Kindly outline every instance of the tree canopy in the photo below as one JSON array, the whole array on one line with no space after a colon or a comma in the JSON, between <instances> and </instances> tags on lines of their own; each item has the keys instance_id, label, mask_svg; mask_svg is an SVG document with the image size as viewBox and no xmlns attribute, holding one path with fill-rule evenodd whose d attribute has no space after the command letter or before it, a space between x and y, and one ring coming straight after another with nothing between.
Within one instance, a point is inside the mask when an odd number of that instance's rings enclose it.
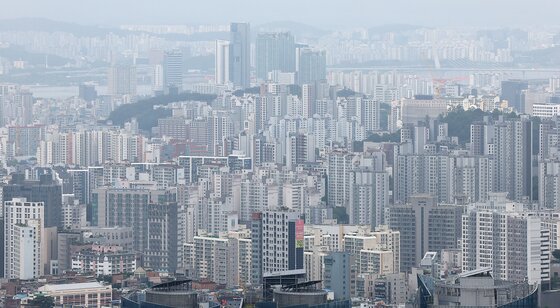
<instances>
[{"instance_id":1,"label":"tree canopy","mask_svg":"<svg viewBox=\"0 0 560 308\"><path fill-rule=\"evenodd\" d=\"M113 122L113 124L121 126L133 118L137 119L140 129L144 130L148 130L157 125L157 121L158 119L171 116L171 110L161 108L159 109L154 109L154 106L159 105L166 105L174 102L187 101L201 101L211 103L216 97L216 95L201 94L199 93L184 92L177 95L167 95L157 96L145 99L132 104L124 104L115 109L110 115L108 119Z\"/></svg>"},{"instance_id":2,"label":"tree canopy","mask_svg":"<svg viewBox=\"0 0 560 308\"><path fill-rule=\"evenodd\" d=\"M243 89L239 89L233 92L232 94L239 97L243 96L245 94L259 94L260 92L260 87L258 86L256 87L247 88Z\"/></svg>"},{"instance_id":3,"label":"tree canopy","mask_svg":"<svg viewBox=\"0 0 560 308\"><path fill-rule=\"evenodd\" d=\"M345 88L340 90L336 92L337 97L351 97L357 95L362 95L357 92L353 91L354 90L347 88Z\"/></svg>"},{"instance_id":4,"label":"tree canopy","mask_svg":"<svg viewBox=\"0 0 560 308\"><path fill-rule=\"evenodd\" d=\"M470 127L473 123L482 121L485 116L489 116L493 118L496 118L501 115L507 118L512 118L519 117L514 113L506 113L496 110L492 112L485 112L480 109L473 109L465 110L460 107L458 107L439 117L439 121L448 124L448 132L449 136L457 136L460 144L464 144L470 141Z\"/></svg>"},{"instance_id":5,"label":"tree canopy","mask_svg":"<svg viewBox=\"0 0 560 308\"><path fill-rule=\"evenodd\" d=\"M27 307L40 308L51 308L55 306L54 298L49 296L39 295L32 299L34 300L29 301Z\"/></svg>"}]
</instances>

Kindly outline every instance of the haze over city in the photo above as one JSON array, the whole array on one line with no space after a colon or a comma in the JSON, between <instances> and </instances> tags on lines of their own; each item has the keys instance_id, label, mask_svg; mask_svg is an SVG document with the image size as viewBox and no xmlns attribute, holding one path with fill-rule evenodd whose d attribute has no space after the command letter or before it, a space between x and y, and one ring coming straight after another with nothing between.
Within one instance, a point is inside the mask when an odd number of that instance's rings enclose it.
<instances>
[{"instance_id":1,"label":"haze over city","mask_svg":"<svg viewBox=\"0 0 560 308\"><path fill-rule=\"evenodd\" d=\"M540 0L530 1L531 9L526 9L530 2L517 0L479 0L461 1L427 0L416 1L408 0L380 1L348 0L267 1L251 0L234 1L220 0L198 1L164 0L160 1L143 0L93 1L52 0L47 1L22 0L24 1L7 1L0 12L0 18L20 18L24 17L43 18L92 25L149 24L186 24L225 23L235 20L260 24L275 21L293 21L333 30L337 27L368 27L389 24L407 24L425 26L498 27L533 26L559 26L556 12L560 9L560 2L553 0Z\"/></svg>"},{"instance_id":2,"label":"haze over city","mask_svg":"<svg viewBox=\"0 0 560 308\"><path fill-rule=\"evenodd\" d=\"M94 307L153 308L318 308L557 307L560 296L560 2L551 0L517 1L487 0L299 1L59 0L45 1L5 0L0 8L0 308Z\"/></svg>"}]
</instances>

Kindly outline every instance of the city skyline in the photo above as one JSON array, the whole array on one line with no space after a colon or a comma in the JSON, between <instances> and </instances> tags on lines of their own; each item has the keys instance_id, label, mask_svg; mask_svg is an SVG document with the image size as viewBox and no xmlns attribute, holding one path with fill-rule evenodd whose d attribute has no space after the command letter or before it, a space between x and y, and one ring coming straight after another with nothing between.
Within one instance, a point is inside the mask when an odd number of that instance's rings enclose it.
<instances>
[{"instance_id":1,"label":"city skyline","mask_svg":"<svg viewBox=\"0 0 560 308\"><path fill-rule=\"evenodd\" d=\"M294 307L320 308L555 307L560 299L560 33L555 14L560 4L549 1L341 1L131 1L54 1L34 3L9 1L0 12L0 241L0 306L8 308L39 307L205 308Z\"/></svg>"}]
</instances>

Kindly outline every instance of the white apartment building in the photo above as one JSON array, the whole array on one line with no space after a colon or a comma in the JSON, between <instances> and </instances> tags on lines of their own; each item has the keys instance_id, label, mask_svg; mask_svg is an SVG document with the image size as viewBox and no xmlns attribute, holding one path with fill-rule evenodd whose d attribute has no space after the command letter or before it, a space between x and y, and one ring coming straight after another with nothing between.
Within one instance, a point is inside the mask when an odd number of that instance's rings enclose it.
<instances>
[{"instance_id":1,"label":"white apartment building","mask_svg":"<svg viewBox=\"0 0 560 308\"><path fill-rule=\"evenodd\" d=\"M504 280L519 281L527 280L529 284L536 284L550 279L550 232L542 222L541 218L536 216L527 216L512 210L504 210L503 206L497 207L492 203L499 200L492 200L487 203L475 204L462 218L462 256L463 271L469 271L485 267L491 267L495 278Z\"/></svg>"},{"instance_id":2,"label":"white apartment building","mask_svg":"<svg viewBox=\"0 0 560 308\"><path fill-rule=\"evenodd\" d=\"M324 259L329 253L328 247L324 246L316 246L313 251L304 251L304 267L307 276L307 280L323 280L324 270Z\"/></svg>"},{"instance_id":3,"label":"white apartment building","mask_svg":"<svg viewBox=\"0 0 560 308\"><path fill-rule=\"evenodd\" d=\"M213 237L203 235L194 237L194 242L183 244L184 254L184 266L192 277L196 279L202 279L207 278L214 282L230 287L247 285L250 281L251 269L251 239L241 236L230 235L229 236Z\"/></svg>"},{"instance_id":4,"label":"white apartment building","mask_svg":"<svg viewBox=\"0 0 560 308\"><path fill-rule=\"evenodd\" d=\"M304 243L305 251L313 251L314 247L319 246L326 246L329 251L344 251L344 235L358 232L358 230L366 228L366 226L350 225L326 224L324 225L312 225L306 226Z\"/></svg>"},{"instance_id":5,"label":"white apartment building","mask_svg":"<svg viewBox=\"0 0 560 308\"><path fill-rule=\"evenodd\" d=\"M362 124L366 131L376 131L380 130L380 102L376 100L370 99L363 99L362 102Z\"/></svg>"},{"instance_id":6,"label":"white apartment building","mask_svg":"<svg viewBox=\"0 0 560 308\"><path fill-rule=\"evenodd\" d=\"M382 226L374 232L364 232L361 230L358 232L344 235L344 250L352 254L356 257L356 262L358 273L374 273L383 274L400 272L400 232L391 230L386 226Z\"/></svg>"},{"instance_id":7,"label":"white apartment building","mask_svg":"<svg viewBox=\"0 0 560 308\"><path fill-rule=\"evenodd\" d=\"M44 228L44 206L43 202L27 202L25 198L16 198L4 202L4 232L5 236L4 245L4 261L5 277L12 279L20 279L24 280L38 278L43 274L43 264L46 259L46 244L43 240Z\"/></svg>"},{"instance_id":8,"label":"white apartment building","mask_svg":"<svg viewBox=\"0 0 560 308\"><path fill-rule=\"evenodd\" d=\"M383 223L385 210L389 205L389 174L386 172L379 172L371 168L364 167L353 170L351 174L352 178L350 185L349 215L351 224L362 225L367 225L373 228Z\"/></svg>"}]
</instances>

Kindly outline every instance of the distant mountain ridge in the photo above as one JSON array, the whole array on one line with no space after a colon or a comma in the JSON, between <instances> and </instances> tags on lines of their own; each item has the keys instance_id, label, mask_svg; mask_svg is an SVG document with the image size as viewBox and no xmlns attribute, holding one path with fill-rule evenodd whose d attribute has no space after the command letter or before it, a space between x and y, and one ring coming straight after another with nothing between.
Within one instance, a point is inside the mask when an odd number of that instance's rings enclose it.
<instances>
[{"instance_id":1,"label":"distant mountain ridge","mask_svg":"<svg viewBox=\"0 0 560 308\"><path fill-rule=\"evenodd\" d=\"M56 21L42 18L18 18L16 19L0 19L0 31L33 31L56 32L62 32L71 33L80 36L98 36L105 35L109 33L122 34L130 33L129 31L116 28L105 27L89 25L84 25L73 23Z\"/></svg>"},{"instance_id":2,"label":"distant mountain ridge","mask_svg":"<svg viewBox=\"0 0 560 308\"><path fill-rule=\"evenodd\" d=\"M404 32L416 30L422 28L427 28L421 26L406 24L389 24L385 25L382 25L368 28L369 35L373 34L377 34L391 32Z\"/></svg>"},{"instance_id":3,"label":"distant mountain ridge","mask_svg":"<svg viewBox=\"0 0 560 308\"><path fill-rule=\"evenodd\" d=\"M68 22L57 21L43 18L17 18L13 19L0 19L0 31L29 31L62 32L71 33L80 36L102 36L111 33L122 35L143 31L131 31L115 27L92 25L86 25ZM302 23L287 21L277 21L256 25L252 25L252 33L263 32L288 31L297 36L304 36L317 37L325 35L329 33L329 31L321 29ZM200 33L190 36L172 33L166 34L160 34L150 33L155 36L159 36L170 39L200 39L204 40L209 39L224 39L224 33Z\"/></svg>"},{"instance_id":4,"label":"distant mountain ridge","mask_svg":"<svg viewBox=\"0 0 560 308\"><path fill-rule=\"evenodd\" d=\"M302 23L289 21L276 21L267 23L253 26L255 30L254 32L267 32L288 31L298 37L319 37L327 34L331 31L320 29L310 25Z\"/></svg>"}]
</instances>

